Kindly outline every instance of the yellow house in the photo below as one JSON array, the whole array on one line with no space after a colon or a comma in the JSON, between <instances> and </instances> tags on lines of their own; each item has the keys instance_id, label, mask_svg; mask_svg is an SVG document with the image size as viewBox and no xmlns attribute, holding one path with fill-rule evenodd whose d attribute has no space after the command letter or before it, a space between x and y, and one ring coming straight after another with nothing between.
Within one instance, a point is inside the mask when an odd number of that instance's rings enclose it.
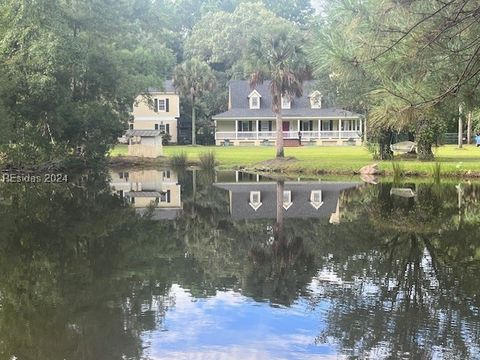
<instances>
[{"instance_id":1,"label":"yellow house","mask_svg":"<svg viewBox=\"0 0 480 360\"><path fill-rule=\"evenodd\" d=\"M133 122L129 124L130 130L158 130L171 136L170 143L177 143L178 138L177 131L177 124L180 113L180 101L179 96L176 92L171 79L164 82L164 90L160 90L151 88L144 93L137 96L133 106Z\"/></svg>"},{"instance_id":2,"label":"yellow house","mask_svg":"<svg viewBox=\"0 0 480 360\"><path fill-rule=\"evenodd\" d=\"M178 176L174 171L167 169L163 170L110 171L110 186L112 191L132 205L139 213L143 213L149 208L153 206L154 210L153 217L159 220L164 219L175 219L180 213L183 207L181 196L181 186L178 182Z\"/></svg>"}]
</instances>

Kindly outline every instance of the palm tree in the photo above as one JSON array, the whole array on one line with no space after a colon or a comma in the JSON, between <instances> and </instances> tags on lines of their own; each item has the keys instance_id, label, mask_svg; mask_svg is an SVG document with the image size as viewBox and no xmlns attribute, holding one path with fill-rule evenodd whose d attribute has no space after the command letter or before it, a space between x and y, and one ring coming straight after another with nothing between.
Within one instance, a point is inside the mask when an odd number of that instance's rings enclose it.
<instances>
[{"instance_id":1,"label":"palm tree","mask_svg":"<svg viewBox=\"0 0 480 360\"><path fill-rule=\"evenodd\" d=\"M276 158L284 158L282 123L282 97L292 98L301 96L303 91L303 82L306 78L308 74L304 54L300 46L302 42L300 35L291 30L280 28L278 32L274 32L268 38L253 38L249 44L248 50L249 56L248 55L249 63L246 67L250 75L250 85L253 88L262 83L266 79L270 79L270 90L272 97L272 110L276 116Z\"/></svg>"},{"instance_id":2,"label":"palm tree","mask_svg":"<svg viewBox=\"0 0 480 360\"><path fill-rule=\"evenodd\" d=\"M198 98L202 97L203 93L212 90L216 85L216 79L213 72L207 63L203 62L199 59L193 58L177 66L175 70L174 85L181 95L188 98L192 107L192 145L196 145L196 128L195 124L196 118L196 102Z\"/></svg>"}]
</instances>

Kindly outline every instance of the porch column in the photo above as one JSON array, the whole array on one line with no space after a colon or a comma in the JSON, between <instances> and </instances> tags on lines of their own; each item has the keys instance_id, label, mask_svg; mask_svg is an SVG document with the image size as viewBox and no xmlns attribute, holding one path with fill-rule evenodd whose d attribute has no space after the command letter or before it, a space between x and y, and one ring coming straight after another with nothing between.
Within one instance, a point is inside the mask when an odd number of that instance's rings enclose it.
<instances>
[{"instance_id":1,"label":"porch column","mask_svg":"<svg viewBox=\"0 0 480 360\"><path fill-rule=\"evenodd\" d=\"M300 127L300 120L297 120L297 131L299 132L301 130Z\"/></svg>"},{"instance_id":2,"label":"porch column","mask_svg":"<svg viewBox=\"0 0 480 360\"><path fill-rule=\"evenodd\" d=\"M319 140L321 137L321 120L318 120L318 130L317 128L318 135Z\"/></svg>"},{"instance_id":3,"label":"porch column","mask_svg":"<svg viewBox=\"0 0 480 360\"><path fill-rule=\"evenodd\" d=\"M258 141L259 137L259 120L256 120L256 138Z\"/></svg>"},{"instance_id":4,"label":"porch column","mask_svg":"<svg viewBox=\"0 0 480 360\"><path fill-rule=\"evenodd\" d=\"M342 137L342 121L340 118L339 120L338 128L339 132L339 139L343 138Z\"/></svg>"},{"instance_id":5,"label":"porch column","mask_svg":"<svg viewBox=\"0 0 480 360\"><path fill-rule=\"evenodd\" d=\"M235 120L235 140L239 139L238 138L238 120Z\"/></svg>"}]
</instances>

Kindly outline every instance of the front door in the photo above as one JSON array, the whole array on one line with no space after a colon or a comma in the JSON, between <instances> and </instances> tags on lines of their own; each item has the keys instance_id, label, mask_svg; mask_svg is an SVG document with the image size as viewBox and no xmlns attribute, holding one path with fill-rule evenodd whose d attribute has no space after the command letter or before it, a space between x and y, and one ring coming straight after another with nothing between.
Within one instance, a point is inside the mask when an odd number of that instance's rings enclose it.
<instances>
[{"instance_id":1,"label":"front door","mask_svg":"<svg viewBox=\"0 0 480 360\"><path fill-rule=\"evenodd\" d=\"M287 121L283 121L282 128L283 131L287 131L287 132L289 131L289 127L290 123Z\"/></svg>"}]
</instances>

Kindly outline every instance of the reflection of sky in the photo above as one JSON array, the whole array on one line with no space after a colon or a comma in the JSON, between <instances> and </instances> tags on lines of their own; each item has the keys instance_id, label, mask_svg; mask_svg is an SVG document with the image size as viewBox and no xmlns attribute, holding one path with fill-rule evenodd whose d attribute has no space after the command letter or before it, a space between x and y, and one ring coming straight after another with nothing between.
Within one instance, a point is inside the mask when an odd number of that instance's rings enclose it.
<instances>
[{"instance_id":1,"label":"reflection of sky","mask_svg":"<svg viewBox=\"0 0 480 360\"><path fill-rule=\"evenodd\" d=\"M144 351L148 357L155 360L166 359L222 359L254 359L258 360L269 359L339 359L333 345L315 344L315 338L322 329L318 314L310 311L306 302L300 301L288 308L271 306L267 303L259 303L232 291L218 291L216 296L204 299L196 299L178 285L172 285L171 294L175 299L175 306L168 311L162 331L157 329L143 334L144 345L148 348Z\"/></svg>"}]
</instances>

